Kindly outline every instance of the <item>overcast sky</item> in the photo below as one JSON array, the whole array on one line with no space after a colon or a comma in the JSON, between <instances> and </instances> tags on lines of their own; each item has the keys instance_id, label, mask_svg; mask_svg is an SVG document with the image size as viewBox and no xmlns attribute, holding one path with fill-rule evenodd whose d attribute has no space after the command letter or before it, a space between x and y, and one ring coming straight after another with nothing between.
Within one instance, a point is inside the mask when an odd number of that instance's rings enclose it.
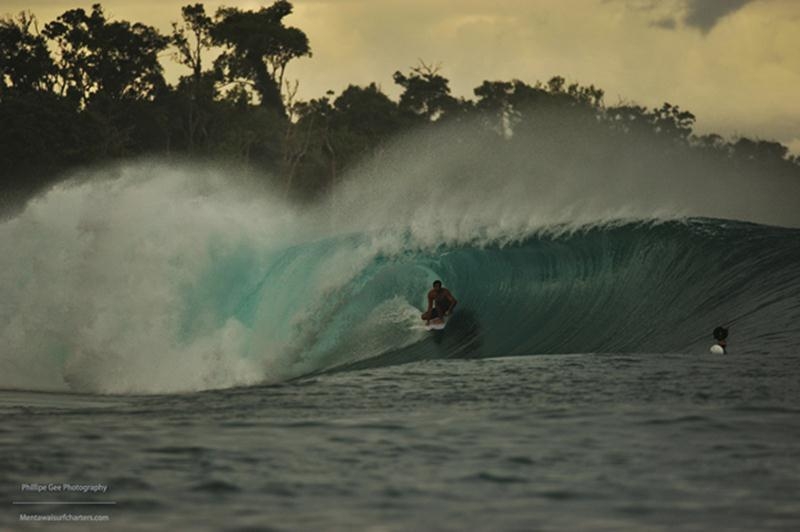
<instances>
[{"instance_id":1,"label":"overcast sky","mask_svg":"<svg viewBox=\"0 0 800 532\"><path fill-rule=\"evenodd\" d=\"M308 33L314 57L293 62L287 70L288 77L299 80L301 98L321 96L329 89L339 92L350 83L365 84L374 81L393 97L398 93L390 77L395 70L407 70L420 60L440 65L456 96L472 96L472 90L485 79L500 80L519 79L531 83L557 75L586 84L593 83L606 91L606 104L627 100L651 107L667 101L697 114L696 131L780 140L800 155L800 0L294 0L295 13L285 20ZM108 17L146 23L165 31L180 17L180 6L194 2L169 0L101 1ZM11 14L29 8L43 24L69 8L91 6L74 0L0 0L0 14ZM209 13L221 5L253 9L272 2L240 1L204 2ZM167 53L163 59L170 80L184 72L172 63Z\"/></svg>"}]
</instances>

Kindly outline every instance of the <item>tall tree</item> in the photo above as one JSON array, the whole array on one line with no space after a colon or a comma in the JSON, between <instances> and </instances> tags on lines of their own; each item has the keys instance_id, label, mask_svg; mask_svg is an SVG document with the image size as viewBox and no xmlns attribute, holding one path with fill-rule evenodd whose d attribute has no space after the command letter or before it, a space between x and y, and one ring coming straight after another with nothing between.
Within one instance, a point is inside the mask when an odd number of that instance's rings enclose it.
<instances>
[{"instance_id":1,"label":"tall tree","mask_svg":"<svg viewBox=\"0 0 800 532\"><path fill-rule=\"evenodd\" d=\"M272 6L255 11L243 11L236 8L222 8L217 12L216 21L211 32L214 43L227 49L216 60L216 67L227 81L232 82L245 80L250 83L260 98L260 105L278 110L280 114L285 115L285 107L281 95L285 68L292 59L311 55L309 44L306 34L301 29L284 26L283 19L292 13L293 8L291 3L285 0L278 0Z\"/></svg>"},{"instance_id":2,"label":"tall tree","mask_svg":"<svg viewBox=\"0 0 800 532\"><path fill-rule=\"evenodd\" d=\"M183 112L180 120L189 153L194 152L196 144L208 119L208 112L204 108L209 106L214 95L214 73L203 71L203 54L209 51L212 45L211 30L214 22L206 13L203 4L197 4L182 6L182 24L173 23L172 43L176 50L175 57L177 61L191 69L192 75L181 77L177 92L179 107Z\"/></svg>"},{"instance_id":3,"label":"tall tree","mask_svg":"<svg viewBox=\"0 0 800 532\"><path fill-rule=\"evenodd\" d=\"M740 137L733 145L734 154L740 159L765 163L772 163L787 161L788 148L777 142L761 140L752 140L745 137Z\"/></svg>"},{"instance_id":4,"label":"tall tree","mask_svg":"<svg viewBox=\"0 0 800 532\"><path fill-rule=\"evenodd\" d=\"M333 92L329 90L326 96L306 102L291 103L289 109L291 114L284 141L283 156L286 195L305 199L329 187L336 180L337 166L337 153L333 145L332 118L336 112L329 99ZM296 85L290 94L292 100L296 92Z\"/></svg>"},{"instance_id":5,"label":"tall tree","mask_svg":"<svg viewBox=\"0 0 800 532\"><path fill-rule=\"evenodd\" d=\"M345 129L361 137L369 147L386 141L401 128L398 107L389 97L385 95L374 82L365 87L351 85L347 87L335 101L334 106L337 112L333 121L337 129Z\"/></svg>"},{"instance_id":6,"label":"tall tree","mask_svg":"<svg viewBox=\"0 0 800 532\"><path fill-rule=\"evenodd\" d=\"M488 130L502 136L509 136L511 132L511 124L513 112L510 101L515 91L515 82L493 81L485 81L473 90L478 99L474 107L482 118L484 127Z\"/></svg>"},{"instance_id":7,"label":"tall tree","mask_svg":"<svg viewBox=\"0 0 800 532\"><path fill-rule=\"evenodd\" d=\"M650 115L652 124L655 132L671 140L685 142L690 136L692 132L692 127L696 119L695 115L688 111L682 111L679 106L675 106L665 102L661 108L655 108Z\"/></svg>"},{"instance_id":8,"label":"tall tree","mask_svg":"<svg viewBox=\"0 0 800 532\"><path fill-rule=\"evenodd\" d=\"M80 8L67 11L45 26L44 34L55 41L59 52L58 68L62 93L85 103L95 94L100 93L111 99L151 99L159 89L165 87L161 66L156 55L168 45L168 39L158 33L154 28L138 23L132 24L126 21L107 21L100 4L94 4L90 14Z\"/></svg>"},{"instance_id":9,"label":"tall tree","mask_svg":"<svg viewBox=\"0 0 800 532\"><path fill-rule=\"evenodd\" d=\"M650 118L645 107L640 106L633 103L620 103L620 104L606 109L604 115L605 121L611 131L625 135L632 134L639 134L651 132Z\"/></svg>"},{"instance_id":10,"label":"tall tree","mask_svg":"<svg viewBox=\"0 0 800 532\"><path fill-rule=\"evenodd\" d=\"M43 36L33 31L36 27L36 20L33 14L22 12L15 19L9 18L0 20L0 98L9 91L27 93L49 89L50 83L50 77L54 68L54 64L47 48L47 43Z\"/></svg>"},{"instance_id":11,"label":"tall tree","mask_svg":"<svg viewBox=\"0 0 800 532\"><path fill-rule=\"evenodd\" d=\"M349 85L333 103L336 111L331 122L335 133L332 142L340 168L345 169L369 157L376 158L382 153L383 148L392 136L398 134L407 122L402 119L398 105L382 92L375 83L362 87Z\"/></svg>"},{"instance_id":12,"label":"tall tree","mask_svg":"<svg viewBox=\"0 0 800 532\"><path fill-rule=\"evenodd\" d=\"M449 81L439 74L439 67L426 64L422 61L419 66L412 68L410 73L406 75L398 71L393 76L395 83L403 87L404 91L401 95L399 104L400 110L410 116L417 117L429 122L438 120L448 113L455 111L459 106L459 101L450 94Z\"/></svg>"},{"instance_id":13,"label":"tall tree","mask_svg":"<svg viewBox=\"0 0 800 532\"><path fill-rule=\"evenodd\" d=\"M212 44L211 31L213 24L212 18L207 15L203 4L196 4L183 6L181 10L183 22L181 24L173 23L172 43L177 50L176 59L182 64L190 68L194 79L198 82L202 75L202 54L209 50Z\"/></svg>"}]
</instances>

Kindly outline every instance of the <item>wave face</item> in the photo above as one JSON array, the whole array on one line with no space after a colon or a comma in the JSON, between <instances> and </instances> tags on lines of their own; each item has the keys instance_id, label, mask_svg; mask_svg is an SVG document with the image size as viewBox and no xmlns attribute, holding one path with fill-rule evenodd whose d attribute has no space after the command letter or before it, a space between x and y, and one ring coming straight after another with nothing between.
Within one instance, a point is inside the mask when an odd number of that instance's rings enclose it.
<instances>
[{"instance_id":1,"label":"wave face","mask_svg":"<svg viewBox=\"0 0 800 532\"><path fill-rule=\"evenodd\" d=\"M62 216L48 224L36 207L4 228L4 237L29 246L35 240L37 252L16 248L17 265L6 255L3 291L13 304L2 306L2 387L110 392L171 392L279 381L333 368L451 357L477 357L584 352L707 352L712 328L729 323L731 353L774 353L796 351L800 329L799 230L705 219L652 223L628 222L573 229L547 228L514 243L419 246L408 230L335 236L296 244L286 240L273 224L272 234L260 234L258 209L247 211L240 202L205 226L149 198L147 211L139 211L140 201L117 201L93 221L82 216L71 224ZM419 317L429 285L438 277L461 300L458 310L443 333L426 332ZM247 236L227 241L220 237L222 231ZM108 226L116 222L131 232L124 235ZM147 192L148 185L138 186L136 194ZM293 225L289 215L282 231Z\"/></svg>"},{"instance_id":2,"label":"wave face","mask_svg":"<svg viewBox=\"0 0 800 532\"><path fill-rule=\"evenodd\" d=\"M291 361L300 364L297 374L338 365L360 366L436 358L596 352L705 353L713 342L710 332L719 324L731 326L731 353L780 353L797 351L800 328L800 230L704 219L657 223L629 223L591 227L567 233L543 232L511 245L478 247L466 245L414 251L399 244L403 252L378 253L366 260L348 280L323 290L305 288L308 279L337 269L341 255L352 256L377 244L365 237L326 241L291 250L277 261L246 306L244 322L274 340L282 331L264 324L297 323L296 329L285 332L284 344L298 349ZM444 333L423 333L419 316L428 288L434 279L443 279L461 302ZM265 301L281 301L262 316L259 309Z\"/></svg>"},{"instance_id":3,"label":"wave face","mask_svg":"<svg viewBox=\"0 0 800 532\"><path fill-rule=\"evenodd\" d=\"M0 388L105 393L170 393L277 382L328 370L438 358L586 352L708 353L713 327L729 324L731 353L797 352L800 316L800 229L800 183L776 181L760 188L745 177L676 175L673 182L643 176L647 163L604 156L605 167L597 161L560 163L541 155L499 153L475 139L444 137L402 142L337 186L325 205L299 207L250 182L230 177L230 170L137 163L95 173L57 187L30 203L24 211L0 223ZM419 317L433 279L442 279L461 303L443 333L426 332Z\"/></svg>"}]
</instances>

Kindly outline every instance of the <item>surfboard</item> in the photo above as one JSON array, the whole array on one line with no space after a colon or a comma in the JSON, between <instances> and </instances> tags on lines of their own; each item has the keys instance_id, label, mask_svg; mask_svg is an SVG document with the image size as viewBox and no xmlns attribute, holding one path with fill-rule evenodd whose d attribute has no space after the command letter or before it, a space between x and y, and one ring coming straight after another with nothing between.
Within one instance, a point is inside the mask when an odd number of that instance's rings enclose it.
<instances>
[{"instance_id":1,"label":"surfboard","mask_svg":"<svg viewBox=\"0 0 800 532\"><path fill-rule=\"evenodd\" d=\"M443 330L447 323L447 319L438 318L433 320L427 325L425 326L426 330L430 331Z\"/></svg>"}]
</instances>

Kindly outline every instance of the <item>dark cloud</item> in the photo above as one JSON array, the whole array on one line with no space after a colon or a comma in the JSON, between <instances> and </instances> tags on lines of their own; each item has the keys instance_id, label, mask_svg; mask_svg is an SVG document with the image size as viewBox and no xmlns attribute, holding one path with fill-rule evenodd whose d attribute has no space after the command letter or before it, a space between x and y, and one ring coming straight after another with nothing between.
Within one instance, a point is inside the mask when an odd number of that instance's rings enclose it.
<instances>
[{"instance_id":1,"label":"dark cloud","mask_svg":"<svg viewBox=\"0 0 800 532\"><path fill-rule=\"evenodd\" d=\"M738 10L754 0L687 0L687 11L683 22L688 26L699 29L702 33L706 34L724 17Z\"/></svg>"}]
</instances>

